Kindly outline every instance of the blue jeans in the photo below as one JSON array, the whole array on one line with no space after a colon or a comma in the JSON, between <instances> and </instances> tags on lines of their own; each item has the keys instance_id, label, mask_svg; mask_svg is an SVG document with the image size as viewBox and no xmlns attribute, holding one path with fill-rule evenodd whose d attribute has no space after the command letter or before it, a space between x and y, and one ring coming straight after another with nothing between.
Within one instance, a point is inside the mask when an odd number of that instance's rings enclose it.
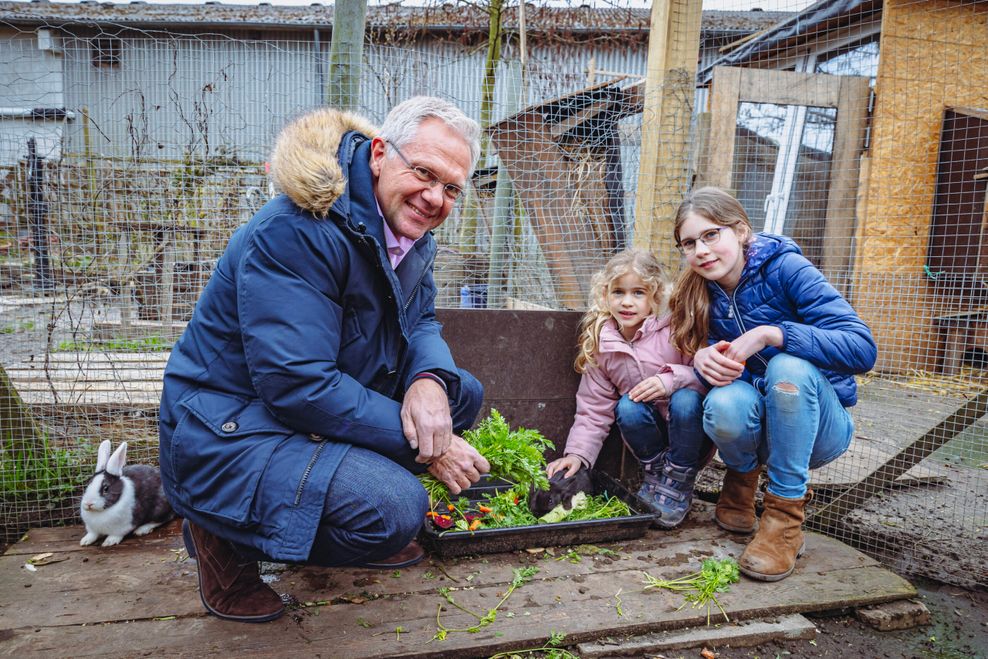
<instances>
[{"instance_id":1,"label":"blue jeans","mask_svg":"<svg viewBox=\"0 0 988 659\"><path fill-rule=\"evenodd\" d=\"M782 498L802 498L806 493L810 469L818 468L837 458L847 450L854 432L852 416L841 404L831 384L813 364L781 352L769 362L765 376L765 396L749 383L740 381L712 389L704 401L703 428L717 446L726 467L745 474L762 464L767 465L769 492Z\"/></svg>"},{"instance_id":2,"label":"blue jeans","mask_svg":"<svg viewBox=\"0 0 988 659\"><path fill-rule=\"evenodd\" d=\"M653 404L633 401L626 395L620 398L615 408L615 421L627 446L639 461L645 463L652 462L664 449L669 448L669 460L677 466L697 469L712 445L704 433L702 425L703 411L703 395L693 390L681 389L673 393L669 403L670 417L668 424Z\"/></svg>"},{"instance_id":3,"label":"blue jeans","mask_svg":"<svg viewBox=\"0 0 988 659\"><path fill-rule=\"evenodd\" d=\"M327 567L336 567L388 558L401 550L416 536L422 525L429 507L428 496L413 472L423 472L426 466L414 462L411 451L404 466L369 449L352 446L340 462L329 484L319 526L306 564ZM482 403L483 387L468 371L459 370L461 384L458 399L450 402L454 433L459 434L473 425ZM266 561L273 560L252 546L236 545L238 551L245 559Z\"/></svg>"}]
</instances>

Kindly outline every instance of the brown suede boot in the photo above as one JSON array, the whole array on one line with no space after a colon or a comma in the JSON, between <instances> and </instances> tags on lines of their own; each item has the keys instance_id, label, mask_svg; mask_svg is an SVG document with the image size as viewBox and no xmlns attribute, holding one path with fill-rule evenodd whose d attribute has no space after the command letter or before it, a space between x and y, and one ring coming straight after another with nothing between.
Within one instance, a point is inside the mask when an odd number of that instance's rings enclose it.
<instances>
[{"instance_id":1,"label":"brown suede boot","mask_svg":"<svg viewBox=\"0 0 988 659\"><path fill-rule=\"evenodd\" d=\"M229 620L245 622L264 622L276 619L284 613L284 606L278 594L261 580L257 562L243 559L229 542L210 533L185 519L183 525L183 538L190 557L196 559L201 599L206 609L215 616Z\"/></svg>"},{"instance_id":2,"label":"brown suede boot","mask_svg":"<svg viewBox=\"0 0 988 659\"><path fill-rule=\"evenodd\" d=\"M728 469L725 476L714 514L716 523L722 528L729 531L740 533L750 533L754 531L756 526L755 505L755 493L761 471L760 466L746 473L743 473Z\"/></svg>"},{"instance_id":3,"label":"brown suede boot","mask_svg":"<svg viewBox=\"0 0 988 659\"><path fill-rule=\"evenodd\" d=\"M738 561L740 572L753 579L771 582L778 581L790 575L795 568L796 560L804 551L804 538L801 527L804 517L804 506L811 496L805 496L798 499L786 499L766 492L764 510L762 514L758 532L745 549Z\"/></svg>"}]
</instances>

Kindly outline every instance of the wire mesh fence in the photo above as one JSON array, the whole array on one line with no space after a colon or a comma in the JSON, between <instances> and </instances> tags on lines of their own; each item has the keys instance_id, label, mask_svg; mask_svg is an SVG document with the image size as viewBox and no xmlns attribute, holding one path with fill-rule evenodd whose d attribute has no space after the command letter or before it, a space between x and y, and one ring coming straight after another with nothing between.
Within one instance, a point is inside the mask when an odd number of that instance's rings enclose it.
<instances>
[{"instance_id":1,"label":"wire mesh fence","mask_svg":"<svg viewBox=\"0 0 988 659\"><path fill-rule=\"evenodd\" d=\"M792 236L870 325L880 346L879 364L861 380L855 439L846 455L812 476L816 499L809 524L891 562L899 569L965 585L988 585L984 554L988 529L988 423L984 418L988 336L984 225L988 220L988 60L984 2L825 0L812 5L782 1L774 12L757 11L758 2L736 2L677 18L668 52L699 62L696 72L672 67L649 80L649 11L613 2L602 8L538 7L523 49L516 6L509 7L493 90L483 87L488 21L468 8L371 8L356 110L378 124L392 105L419 92L443 96L486 123L488 141L465 200L437 231L438 307L581 309L585 305L590 277L614 251L635 243L652 249L675 269L681 266L671 238L671 212L692 185L716 184L735 192L757 229ZM6 542L29 526L73 521L101 439L131 442L133 461L156 461L157 407L163 363L232 232L275 194L266 165L275 136L288 119L326 102L329 46L300 8L265 8L225 25L225 7L161 8L136 21L134 7L4 2L0 4L0 391L0 517Z\"/></svg>"}]
</instances>

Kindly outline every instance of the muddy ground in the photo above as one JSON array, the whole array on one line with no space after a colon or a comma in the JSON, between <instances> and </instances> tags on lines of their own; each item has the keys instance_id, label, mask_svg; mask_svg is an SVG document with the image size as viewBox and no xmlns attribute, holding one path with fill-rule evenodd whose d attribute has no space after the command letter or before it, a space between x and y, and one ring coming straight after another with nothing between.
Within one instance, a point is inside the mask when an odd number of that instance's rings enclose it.
<instances>
[{"instance_id":1,"label":"muddy ground","mask_svg":"<svg viewBox=\"0 0 988 659\"><path fill-rule=\"evenodd\" d=\"M770 659L778 657L808 658L825 657L850 659L895 658L967 659L988 657L988 592L967 590L930 581L912 579L919 592L919 599L931 612L931 624L907 630L879 632L857 620L853 614L824 618L811 618L820 632L813 641L775 642L748 648L710 648L721 659ZM701 656L698 649L662 655L667 658Z\"/></svg>"}]
</instances>

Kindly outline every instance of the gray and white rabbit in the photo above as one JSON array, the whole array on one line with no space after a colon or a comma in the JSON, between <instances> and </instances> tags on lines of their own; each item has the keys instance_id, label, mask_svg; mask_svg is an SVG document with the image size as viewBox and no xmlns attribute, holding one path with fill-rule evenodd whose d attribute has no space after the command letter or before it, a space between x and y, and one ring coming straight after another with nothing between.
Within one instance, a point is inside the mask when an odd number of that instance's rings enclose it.
<instances>
[{"instance_id":1,"label":"gray and white rabbit","mask_svg":"<svg viewBox=\"0 0 988 659\"><path fill-rule=\"evenodd\" d=\"M106 536L101 546L106 547L119 543L127 534L144 535L173 518L173 511L164 494L158 469L147 465L126 465L127 442L123 443L110 455L111 443L105 439L99 446L95 477L87 486L81 501L81 516L87 531L80 541L80 546L92 545L100 536Z\"/></svg>"}]
</instances>

